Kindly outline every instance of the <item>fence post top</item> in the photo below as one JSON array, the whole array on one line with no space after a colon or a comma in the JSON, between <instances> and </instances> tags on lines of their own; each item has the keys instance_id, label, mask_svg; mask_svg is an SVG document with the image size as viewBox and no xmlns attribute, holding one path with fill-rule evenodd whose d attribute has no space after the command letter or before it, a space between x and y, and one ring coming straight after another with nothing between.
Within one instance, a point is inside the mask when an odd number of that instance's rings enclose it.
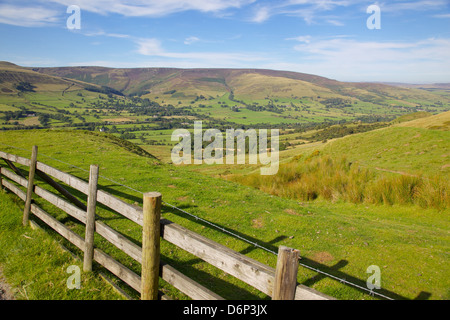
<instances>
[{"instance_id":1,"label":"fence post top","mask_svg":"<svg viewBox=\"0 0 450 320\"><path fill-rule=\"evenodd\" d=\"M148 193L144 193L144 198L157 198L162 197L162 194L158 192L146 192Z\"/></svg>"},{"instance_id":2,"label":"fence post top","mask_svg":"<svg viewBox=\"0 0 450 320\"><path fill-rule=\"evenodd\" d=\"M297 249L292 248L284 246L279 246L279 252L283 251L286 252L299 252L299 250Z\"/></svg>"}]
</instances>

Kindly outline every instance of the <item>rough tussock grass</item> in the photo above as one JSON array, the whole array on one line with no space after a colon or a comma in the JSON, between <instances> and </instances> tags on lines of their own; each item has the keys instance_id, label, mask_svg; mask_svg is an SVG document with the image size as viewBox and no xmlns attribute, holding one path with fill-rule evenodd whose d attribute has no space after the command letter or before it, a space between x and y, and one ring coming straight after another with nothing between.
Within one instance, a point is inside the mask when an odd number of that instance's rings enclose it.
<instances>
[{"instance_id":1,"label":"rough tussock grass","mask_svg":"<svg viewBox=\"0 0 450 320\"><path fill-rule=\"evenodd\" d=\"M305 159L298 158L291 162L281 166L277 175L273 176L262 176L258 174L253 174L234 178L237 182L260 189L274 195L307 201L316 199L320 197L324 199L333 201L342 200L355 203L388 204L410 205L411 204L418 205L424 208L431 208L442 210L450 207L450 184L448 180L439 176L422 176L402 175L386 173L380 173L368 168L363 168L356 162L349 162L345 157L333 158L327 155L321 156L316 152Z\"/></svg>"}]
</instances>

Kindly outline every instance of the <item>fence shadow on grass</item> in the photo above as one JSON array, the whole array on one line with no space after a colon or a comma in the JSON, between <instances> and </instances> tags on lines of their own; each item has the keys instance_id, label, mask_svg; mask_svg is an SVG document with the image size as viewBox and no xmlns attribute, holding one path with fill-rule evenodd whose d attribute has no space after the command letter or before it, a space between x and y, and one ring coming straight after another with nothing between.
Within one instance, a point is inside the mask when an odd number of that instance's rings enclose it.
<instances>
[{"instance_id":1,"label":"fence shadow on grass","mask_svg":"<svg viewBox=\"0 0 450 320\"><path fill-rule=\"evenodd\" d=\"M232 292L236 290L246 299L252 299L257 297L245 290L220 279L212 279L210 274L204 272L191 266L204 261L198 258L193 259L180 264L166 256L164 259L169 263L182 269L193 278L200 283L226 288ZM340 260L332 267L302 256L301 264L314 268L364 288L367 286L366 281L359 279L340 270L350 263L346 260ZM233 230L229 230L220 224L214 223L217 227L230 231L230 232L259 245L273 252L277 252L279 243L288 237L284 235L281 235L269 241L262 241L241 232ZM116 189L119 185L111 184L113 185L101 185L99 188L115 196L138 203L142 201L141 197L131 195ZM171 213L208 228L213 228L209 224L181 212L167 205L163 205L163 210ZM395 300L408 300L408 298L386 289L382 288L374 291ZM309 287L322 280L330 277L321 273L317 274L306 280L300 283ZM414 300L425 300L430 299L432 293L421 291ZM240 251L241 254L248 254L259 247L249 244L248 247ZM198 206L187 204L177 206L181 209L186 211ZM356 290L368 294L366 290L351 286ZM114 219L127 219L123 217L115 218L104 218L105 220ZM70 190L75 193L77 190ZM109 209L103 206L105 210ZM202 279L210 279L206 281Z\"/></svg>"}]
</instances>

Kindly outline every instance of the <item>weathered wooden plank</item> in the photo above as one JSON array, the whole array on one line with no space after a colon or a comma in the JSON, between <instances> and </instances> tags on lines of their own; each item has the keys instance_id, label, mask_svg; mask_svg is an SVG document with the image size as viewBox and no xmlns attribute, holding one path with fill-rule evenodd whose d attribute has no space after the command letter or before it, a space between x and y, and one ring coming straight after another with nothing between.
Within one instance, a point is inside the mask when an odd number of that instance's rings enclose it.
<instances>
[{"instance_id":1,"label":"weathered wooden plank","mask_svg":"<svg viewBox=\"0 0 450 320\"><path fill-rule=\"evenodd\" d=\"M131 220L136 222L142 225L142 215L137 211L135 207L117 198L102 190L98 190L97 195L97 201L109 207L119 213L125 216ZM37 169L54 178L57 179L87 195L89 191L89 187L88 183L78 178L47 165L37 161Z\"/></svg>"},{"instance_id":2,"label":"weathered wooden plank","mask_svg":"<svg viewBox=\"0 0 450 320\"><path fill-rule=\"evenodd\" d=\"M142 262L142 251L141 247L131 241L117 231L108 226L100 221L96 221L95 228L96 228L96 232L119 249L128 255L135 260L140 263Z\"/></svg>"},{"instance_id":3,"label":"weathered wooden plank","mask_svg":"<svg viewBox=\"0 0 450 320\"><path fill-rule=\"evenodd\" d=\"M26 179L26 177L19 168L16 167L13 162L10 161L6 159L3 159L10 169L12 170L18 175Z\"/></svg>"},{"instance_id":4,"label":"weathered wooden plank","mask_svg":"<svg viewBox=\"0 0 450 320\"><path fill-rule=\"evenodd\" d=\"M275 270L257 261L243 255L224 246L195 233L189 230L167 220L161 220L161 235L164 239L193 254L205 261L252 286L270 296L272 295Z\"/></svg>"},{"instance_id":5,"label":"weathered wooden plank","mask_svg":"<svg viewBox=\"0 0 450 320\"><path fill-rule=\"evenodd\" d=\"M36 167L36 169L45 173L54 178L63 182L67 185L87 195L89 190L89 186L88 183L80 179L69 174L47 165L38 161Z\"/></svg>"},{"instance_id":6,"label":"weathered wooden plank","mask_svg":"<svg viewBox=\"0 0 450 320\"><path fill-rule=\"evenodd\" d=\"M102 190L98 190L97 195L97 201L101 203L122 215L135 222L142 226L143 224L142 211L120 199L113 196L107 192ZM89 188L88 183L82 180L71 175L49 166L40 162L37 162L37 169L54 178L57 179L87 195L89 190L87 189Z\"/></svg>"},{"instance_id":7,"label":"weathered wooden plank","mask_svg":"<svg viewBox=\"0 0 450 320\"><path fill-rule=\"evenodd\" d=\"M25 187L26 189L28 186L28 181L27 179L20 176L3 167L0 170L2 175L3 174L6 177L19 184Z\"/></svg>"},{"instance_id":8,"label":"weathered wooden plank","mask_svg":"<svg viewBox=\"0 0 450 320\"><path fill-rule=\"evenodd\" d=\"M51 216L41 208L34 204L31 204L31 212L62 236L77 247L82 250L84 249L84 239L80 236L69 229L63 224Z\"/></svg>"},{"instance_id":9,"label":"weathered wooden plank","mask_svg":"<svg viewBox=\"0 0 450 320\"><path fill-rule=\"evenodd\" d=\"M182 274L162 261L160 266L161 270L160 274L161 278L171 284L176 288L193 299L200 300L222 300L222 298L208 289ZM100 221L96 221L96 232L136 261L142 264L142 248L128 239L120 233L106 225Z\"/></svg>"},{"instance_id":10,"label":"weathered wooden plank","mask_svg":"<svg viewBox=\"0 0 450 320\"><path fill-rule=\"evenodd\" d=\"M5 179L1 179L3 180L1 181L3 186L15 194L24 201L26 200L26 193L20 189L20 188L13 184L9 181Z\"/></svg>"},{"instance_id":11,"label":"weathered wooden plank","mask_svg":"<svg viewBox=\"0 0 450 320\"><path fill-rule=\"evenodd\" d=\"M189 278L169 265L162 263L161 266L161 278L169 283L179 290L187 295L191 298L195 300L224 300L223 298Z\"/></svg>"},{"instance_id":12,"label":"weathered wooden plank","mask_svg":"<svg viewBox=\"0 0 450 320\"><path fill-rule=\"evenodd\" d=\"M294 300L336 300L336 299L330 296L324 294L318 291L303 285L297 285Z\"/></svg>"},{"instance_id":13,"label":"weathered wooden plank","mask_svg":"<svg viewBox=\"0 0 450 320\"><path fill-rule=\"evenodd\" d=\"M20 157L16 155L15 155L0 151L0 158L3 158L13 162L18 163L25 166L29 167L30 165L30 160L26 158Z\"/></svg>"},{"instance_id":14,"label":"weathered wooden plank","mask_svg":"<svg viewBox=\"0 0 450 320\"><path fill-rule=\"evenodd\" d=\"M86 212L82 210L63 199L51 192L36 186L35 189L35 194L62 210L68 214L81 222L86 223Z\"/></svg>"},{"instance_id":15,"label":"weathered wooden plank","mask_svg":"<svg viewBox=\"0 0 450 320\"><path fill-rule=\"evenodd\" d=\"M38 186L35 186L35 194L46 200L60 209L64 211L73 217L84 223L86 222L86 213L82 210L59 197L53 193L42 188ZM6 177L21 185L26 188L28 185L28 181L25 179L17 175L5 168L1 168L1 173Z\"/></svg>"},{"instance_id":16,"label":"weathered wooden plank","mask_svg":"<svg viewBox=\"0 0 450 320\"><path fill-rule=\"evenodd\" d=\"M141 288L141 277L126 267L121 264L105 253L99 249L95 248L94 251L94 260L96 261L115 275L122 280L132 287L136 291L140 292Z\"/></svg>"},{"instance_id":17,"label":"weathered wooden plank","mask_svg":"<svg viewBox=\"0 0 450 320\"><path fill-rule=\"evenodd\" d=\"M36 174L43 180L51 186L60 193L71 202L77 206L79 208L85 211L87 210L87 206L58 183L55 181L49 176L43 172L36 170Z\"/></svg>"},{"instance_id":18,"label":"weathered wooden plank","mask_svg":"<svg viewBox=\"0 0 450 320\"><path fill-rule=\"evenodd\" d=\"M97 195L97 201L101 203L138 224L142 226L143 224L143 220L142 209L136 207L120 199L113 196L107 192L102 190L98 190ZM87 195L89 186L88 183L78 178L52 167L40 162L37 162L36 169L74 188ZM80 207L84 210L84 204ZM66 196L69 195L62 193Z\"/></svg>"},{"instance_id":19,"label":"weathered wooden plank","mask_svg":"<svg viewBox=\"0 0 450 320\"><path fill-rule=\"evenodd\" d=\"M103 190L98 190L97 197L97 202L101 203L122 215L126 217L132 221L142 226L143 226L143 218L142 209L139 209L132 205L127 203L122 200L115 197Z\"/></svg>"},{"instance_id":20,"label":"weathered wooden plank","mask_svg":"<svg viewBox=\"0 0 450 320\"><path fill-rule=\"evenodd\" d=\"M99 234L118 248L123 251L138 262L142 261L141 253L141 248L121 234L100 221L96 221L95 225L96 231ZM76 207L70 203L51 192L36 185L35 190L35 194L57 207L84 224L86 223L86 212ZM1 172L4 176L21 185L27 188L27 180L2 167ZM24 200L26 195L22 190L4 179L4 185L9 189L13 189L14 193Z\"/></svg>"}]
</instances>

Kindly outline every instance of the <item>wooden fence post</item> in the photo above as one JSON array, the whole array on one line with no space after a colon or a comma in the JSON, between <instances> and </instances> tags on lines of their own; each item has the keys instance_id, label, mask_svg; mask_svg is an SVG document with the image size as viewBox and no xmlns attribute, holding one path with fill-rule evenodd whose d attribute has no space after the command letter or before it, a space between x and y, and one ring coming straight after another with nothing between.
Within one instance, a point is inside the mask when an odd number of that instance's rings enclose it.
<instances>
[{"instance_id":1,"label":"wooden fence post","mask_svg":"<svg viewBox=\"0 0 450 320\"><path fill-rule=\"evenodd\" d=\"M3 187L2 178L3 180L1 172L2 167L0 163L0 191L3 190Z\"/></svg>"},{"instance_id":2,"label":"wooden fence post","mask_svg":"<svg viewBox=\"0 0 450 320\"><path fill-rule=\"evenodd\" d=\"M143 197L143 228L142 251L142 262L141 285L141 300L158 300L158 295L159 269L160 263L160 223L161 205L162 197L160 193L156 192L145 193Z\"/></svg>"},{"instance_id":3,"label":"wooden fence post","mask_svg":"<svg viewBox=\"0 0 450 320\"><path fill-rule=\"evenodd\" d=\"M294 249L289 248L284 246L279 246L278 257L275 274L274 284L274 288L272 298L274 300L294 300L297 283L298 262L299 256L299 251Z\"/></svg>"},{"instance_id":4,"label":"wooden fence post","mask_svg":"<svg viewBox=\"0 0 450 320\"><path fill-rule=\"evenodd\" d=\"M94 248L94 242L95 220L96 209L97 199L97 187L98 183L99 167L96 165L90 165L89 188L87 206L86 222L85 237L85 241L84 258L83 269L85 272L92 271L92 267Z\"/></svg>"},{"instance_id":5,"label":"wooden fence post","mask_svg":"<svg viewBox=\"0 0 450 320\"><path fill-rule=\"evenodd\" d=\"M27 226L29 222L29 217L31 206L32 197L34 185L34 180L36 168L37 158L38 148L37 146L33 146L32 150L32 154L30 164L28 182L27 192L25 205L23 215L23 226Z\"/></svg>"}]
</instances>

